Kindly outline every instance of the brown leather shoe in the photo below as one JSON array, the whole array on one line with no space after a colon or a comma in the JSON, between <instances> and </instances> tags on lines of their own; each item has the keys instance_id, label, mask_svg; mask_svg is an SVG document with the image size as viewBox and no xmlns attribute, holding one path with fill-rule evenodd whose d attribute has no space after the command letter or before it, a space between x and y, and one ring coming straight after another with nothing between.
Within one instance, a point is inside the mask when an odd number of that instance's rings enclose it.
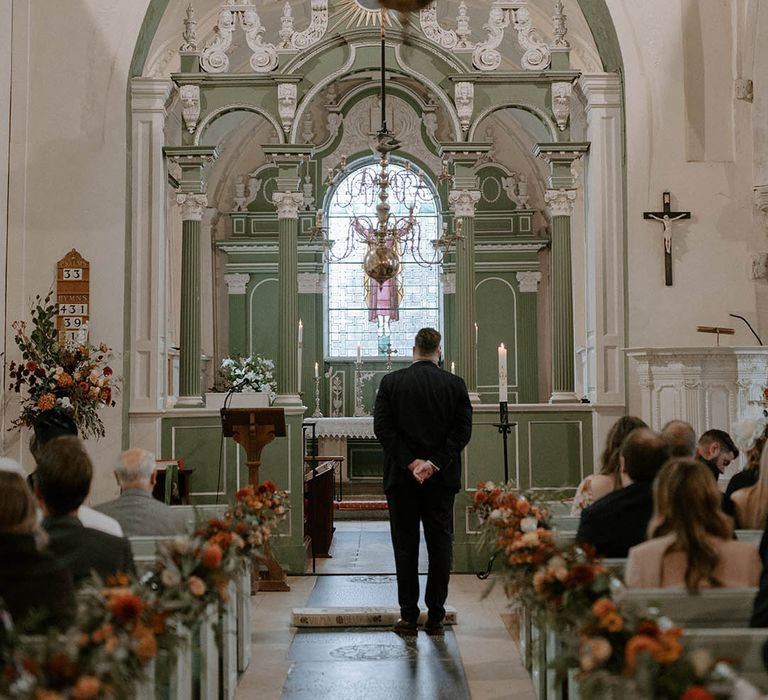
<instances>
[{"instance_id":1,"label":"brown leather shoe","mask_svg":"<svg viewBox=\"0 0 768 700\"><path fill-rule=\"evenodd\" d=\"M393 631L397 634L403 636L417 636L417 622L400 618L393 624Z\"/></svg>"}]
</instances>

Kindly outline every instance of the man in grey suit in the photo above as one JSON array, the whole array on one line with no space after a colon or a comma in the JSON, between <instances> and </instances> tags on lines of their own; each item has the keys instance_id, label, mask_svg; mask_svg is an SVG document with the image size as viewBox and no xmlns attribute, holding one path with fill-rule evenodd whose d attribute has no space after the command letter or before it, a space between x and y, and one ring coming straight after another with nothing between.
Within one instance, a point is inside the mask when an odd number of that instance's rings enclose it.
<instances>
[{"instance_id":1,"label":"man in grey suit","mask_svg":"<svg viewBox=\"0 0 768 700\"><path fill-rule=\"evenodd\" d=\"M144 449L133 448L121 453L115 469L115 474L122 493L118 498L95 506L96 510L113 518L119 522L126 536L169 536L185 533L185 522L183 517L169 506L153 498L152 493L156 478L155 456Z\"/></svg>"}]
</instances>

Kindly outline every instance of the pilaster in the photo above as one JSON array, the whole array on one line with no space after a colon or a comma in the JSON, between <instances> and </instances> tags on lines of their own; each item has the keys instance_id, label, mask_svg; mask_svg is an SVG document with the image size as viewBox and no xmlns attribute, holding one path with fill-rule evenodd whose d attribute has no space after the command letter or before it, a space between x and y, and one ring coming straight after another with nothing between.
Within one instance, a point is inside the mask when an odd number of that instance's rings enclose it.
<instances>
[{"instance_id":1,"label":"pilaster","mask_svg":"<svg viewBox=\"0 0 768 700\"><path fill-rule=\"evenodd\" d=\"M248 347L247 340L246 293L250 275L238 273L225 274L224 279L227 286L229 319L229 356L239 356L246 355Z\"/></svg>"},{"instance_id":2,"label":"pilaster","mask_svg":"<svg viewBox=\"0 0 768 700\"><path fill-rule=\"evenodd\" d=\"M538 395L537 338L537 313L539 284L541 280L541 273L537 271L522 271L515 273L519 291L518 302L518 373L521 396L519 403L537 403L539 399Z\"/></svg>"},{"instance_id":3,"label":"pilaster","mask_svg":"<svg viewBox=\"0 0 768 700\"><path fill-rule=\"evenodd\" d=\"M587 134L591 144L585 176L585 193L591 205L586 210L586 285L587 393L591 401L601 404L625 404L626 365L623 353L625 343L625 275L624 202L622 133L622 105L621 82L618 74L582 74L576 86L585 103Z\"/></svg>"}]
</instances>

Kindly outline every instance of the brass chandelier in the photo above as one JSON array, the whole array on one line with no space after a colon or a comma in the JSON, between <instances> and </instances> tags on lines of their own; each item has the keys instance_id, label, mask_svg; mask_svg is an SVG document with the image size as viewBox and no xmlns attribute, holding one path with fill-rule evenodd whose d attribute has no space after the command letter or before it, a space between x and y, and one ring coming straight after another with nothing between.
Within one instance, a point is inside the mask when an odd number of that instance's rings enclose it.
<instances>
[{"instance_id":1,"label":"brass chandelier","mask_svg":"<svg viewBox=\"0 0 768 700\"><path fill-rule=\"evenodd\" d=\"M441 263L452 244L461 239L461 229L459 221L453 235L448 234L447 225L443 224L440 236L430 241L431 245L423 246L425 240L414 212L419 201L426 201L432 197L421 173L415 173L409 162L405 161L402 170L390 170L390 152L400 149L400 143L387 125L386 108L386 88L385 39L384 22L382 17L381 28L381 68L380 81L381 122L376 137L375 151L379 154L378 175L371 174L370 170L362 172L348 189L349 202L362 193L377 190L376 217L354 216L350 222L345 247L338 253L334 252L334 241L329 240L327 227L323 225L322 211L318 211L317 218L312 230L313 237L321 236L327 258L337 260L347 257L360 245L367 246L362 265L366 275L380 285L400 274L403 254L409 253L415 262L425 267ZM407 196L413 199L406 204L408 216L394 216L390 203L390 194L402 204ZM343 158L339 167L329 172L327 185L334 186L346 170L346 163ZM409 4L401 2L391 9L404 10L399 6ZM386 2L380 3L389 8Z\"/></svg>"}]
</instances>

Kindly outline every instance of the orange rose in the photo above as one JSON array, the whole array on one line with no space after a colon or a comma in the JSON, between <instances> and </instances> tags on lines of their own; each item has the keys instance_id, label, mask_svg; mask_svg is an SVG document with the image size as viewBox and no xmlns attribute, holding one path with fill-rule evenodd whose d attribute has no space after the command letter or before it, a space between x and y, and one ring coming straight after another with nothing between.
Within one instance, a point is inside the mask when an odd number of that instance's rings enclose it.
<instances>
[{"instance_id":1,"label":"orange rose","mask_svg":"<svg viewBox=\"0 0 768 700\"><path fill-rule=\"evenodd\" d=\"M599 626L605 629L609 632L620 632L624 627L624 619L619 613L608 613L600 619Z\"/></svg>"},{"instance_id":2,"label":"orange rose","mask_svg":"<svg viewBox=\"0 0 768 700\"><path fill-rule=\"evenodd\" d=\"M609 613L612 613L616 611L616 605L611 599L603 597L594 602L591 609L593 615L600 618Z\"/></svg>"},{"instance_id":3,"label":"orange rose","mask_svg":"<svg viewBox=\"0 0 768 700\"><path fill-rule=\"evenodd\" d=\"M673 628L666 631L659 640L661 645L660 649L654 656L657 661L662 664L669 664L674 662L682 655L683 647L679 641L682 631L680 628Z\"/></svg>"},{"instance_id":4,"label":"orange rose","mask_svg":"<svg viewBox=\"0 0 768 700\"><path fill-rule=\"evenodd\" d=\"M47 393L40 396L37 401L37 407L42 411L52 410L55 406L55 395L51 393Z\"/></svg>"},{"instance_id":5,"label":"orange rose","mask_svg":"<svg viewBox=\"0 0 768 700\"><path fill-rule=\"evenodd\" d=\"M205 549L202 556L202 563L204 567L211 570L218 568L221 564L223 557L223 550L218 544L209 544Z\"/></svg>"},{"instance_id":6,"label":"orange rose","mask_svg":"<svg viewBox=\"0 0 768 700\"><path fill-rule=\"evenodd\" d=\"M205 582L200 578L196 576L191 576L188 582L188 586L191 593L195 596L200 597L204 595L207 589Z\"/></svg>"},{"instance_id":7,"label":"orange rose","mask_svg":"<svg viewBox=\"0 0 768 700\"><path fill-rule=\"evenodd\" d=\"M59 375L57 381L57 385L61 387L67 387L72 386L74 382L72 376L64 371L63 373Z\"/></svg>"},{"instance_id":8,"label":"orange rose","mask_svg":"<svg viewBox=\"0 0 768 700\"><path fill-rule=\"evenodd\" d=\"M131 625L136 624L139 620L143 611L144 606L142 600L137 596L133 594L115 596L110 602L110 609L116 621L123 625Z\"/></svg>"},{"instance_id":9,"label":"orange rose","mask_svg":"<svg viewBox=\"0 0 768 700\"><path fill-rule=\"evenodd\" d=\"M94 676L81 676L76 683L71 697L80 700L84 700L96 697L98 695L101 685L100 680Z\"/></svg>"},{"instance_id":10,"label":"orange rose","mask_svg":"<svg viewBox=\"0 0 768 700\"><path fill-rule=\"evenodd\" d=\"M636 658L639 653L644 652L649 652L655 656L661 649L659 642L649 636L643 635L636 635L627 642L625 650L626 669L628 674L633 674L636 669Z\"/></svg>"}]
</instances>

